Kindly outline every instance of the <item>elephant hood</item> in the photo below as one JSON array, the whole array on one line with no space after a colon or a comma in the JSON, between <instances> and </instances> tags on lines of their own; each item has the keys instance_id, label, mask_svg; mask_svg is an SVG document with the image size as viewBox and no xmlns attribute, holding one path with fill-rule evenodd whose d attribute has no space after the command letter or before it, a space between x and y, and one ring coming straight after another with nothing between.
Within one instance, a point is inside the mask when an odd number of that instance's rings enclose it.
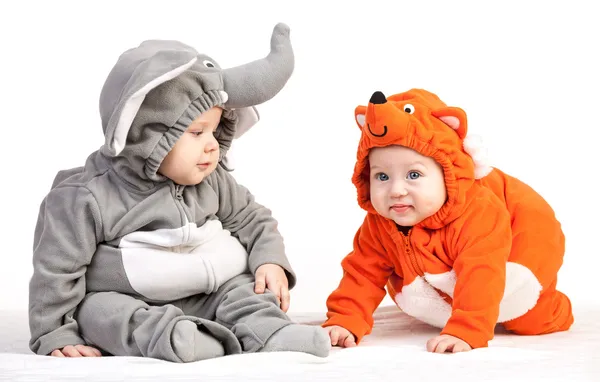
<instances>
[{"instance_id":1,"label":"elephant hood","mask_svg":"<svg viewBox=\"0 0 600 382\"><path fill-rule=\"evenodd\" d=\"M223 162L233 139L239 137L260 119L255 106L269 100L281 90L293 72L294 58L289 37L289 27L280 23L274 27L271 39L271 50L267 57L233 68L223 69L214 59L181 42L172 40L147 40L121 54L108 76L101 91L99 105L105 141L98 153L122 177L130 184L163 182L166 178L157 172L162 161L193 120L206 110L216 106L223 108L223 114L215 135L220 147L220 160Z\"/></svg>"}]
</instances>

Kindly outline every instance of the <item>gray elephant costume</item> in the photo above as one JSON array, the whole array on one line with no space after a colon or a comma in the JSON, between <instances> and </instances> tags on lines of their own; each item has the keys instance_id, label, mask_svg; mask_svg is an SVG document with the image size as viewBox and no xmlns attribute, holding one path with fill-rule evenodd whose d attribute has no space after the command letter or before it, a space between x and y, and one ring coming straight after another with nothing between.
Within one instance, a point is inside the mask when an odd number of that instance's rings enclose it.
<instances>
[{"instance_id":1,"label":"gray elephant costume","mask_svg":"<svg viewBox=\"0 0 600 382\"><path fill-rule=\"evenodd\" d=\"M100 96L100 110L105 138L105 144L87 158L85 166L59 172L41 205L34 237L34 272L30 282L29 321L31 333L30 347L36 354L47 354L68 345L88 344L115 355L144 356L179 362L185 362L244 352L294 350L326 357L329 350L329 338L321 328L294 324L280 309L276 297L270 292L254 294L254 275L260 265L268 263L280 265L286 272L291 289L297 279L285 255L284 244L270 210L255 202L251 193L235 181L228 170L225 157L233 138L238 137L259 120L255 106L276 96L293 72L294 59L287 26L279 23L273 30L270 53L264 58L235 68L221 69L215 60L178 41L148 40L122 54L106 80ZM196 186L181 186L157 173L160 164L190 123L202 113L215 106L223 108L223 114L215 135L220 147L221 162L215 171Z\"/></svg>"}]
</instances>

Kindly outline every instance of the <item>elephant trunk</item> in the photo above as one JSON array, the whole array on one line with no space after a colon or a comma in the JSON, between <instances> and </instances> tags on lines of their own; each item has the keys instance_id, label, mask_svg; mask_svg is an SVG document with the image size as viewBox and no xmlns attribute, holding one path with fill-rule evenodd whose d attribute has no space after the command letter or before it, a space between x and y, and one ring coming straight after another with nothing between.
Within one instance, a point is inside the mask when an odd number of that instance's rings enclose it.
<instances>
[{"instance_id":1,"label":"elephant trunk","mask_svg":"<svg viewBox=\"0 0 600 382\"><path fill-rule=\"evenodd\" d=\"M280 23L274 27L271 39L271 51L266 57L243 65L223 70L224 89L228 95L228 100L224 105L228 108L242 108L260 104L274 97L284 86L292 74L294 67L294 55L290 40L290 31L287 25Z\"/></svg>"}]
</instances>

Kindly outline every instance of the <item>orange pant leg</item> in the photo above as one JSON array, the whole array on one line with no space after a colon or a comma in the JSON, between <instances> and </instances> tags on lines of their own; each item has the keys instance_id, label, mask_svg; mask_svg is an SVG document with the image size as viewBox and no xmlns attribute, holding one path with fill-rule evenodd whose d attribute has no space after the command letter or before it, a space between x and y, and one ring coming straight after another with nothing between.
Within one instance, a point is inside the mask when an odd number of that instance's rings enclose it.
<instances>
[{"instance_id":1,"label":"orange pant leg","mask_svg":"<svg viewBox=\"0 0 600 382\"><path fill-rule=\"evenodd\" d=\"M512 218L511 228L513 235L511 252L508 261L520 264L529 269L536 277L542 288L536 305L523 315L512 320L503 323L505 328L519 334L541 334L567 330L574 321L570 301L568 297L556 289L557 277L562 264L565 251L565 237L560 223L557 219L553 210L543 197L525 183L496 169L481 181L483 185L489 188L500 198L505 201Z\"/></svg>"},{"instance_id":2,"label":"orange pant leg","mask_svg":"<svg viewBox=\"0 0 600 382\"><path fill-rule=\"evenodd\" d=\"M520 204L513 206L513 220L512 224L513 240L509 260L520 264L531 270L538 280L542 287L537 303L533 308L523 315L502 324L506 329L519 334L530 335L550 333L569 329L574 321L570 299L556 288L558 273L563 263L563 258L565 251L565 239L560 222L556 218L552 209L541 197L532 191L526 192L528 186L522 185L520 192L523 197Z\"/></svg>"},{"instance_id":3,"label":"orange pant leg","mask_svg":"<svg viewBox=\"0 0 600 382\"><path fill-rule=\"evenodd\" d=\"M525 314L517 318L503 323L503 326L508 330L520 335L539 335L568 330L574 321L571 303L568 297L561 292L555 289L556 281L550 287L543 291L536 305Z\"/></svg>"}]
</instances>

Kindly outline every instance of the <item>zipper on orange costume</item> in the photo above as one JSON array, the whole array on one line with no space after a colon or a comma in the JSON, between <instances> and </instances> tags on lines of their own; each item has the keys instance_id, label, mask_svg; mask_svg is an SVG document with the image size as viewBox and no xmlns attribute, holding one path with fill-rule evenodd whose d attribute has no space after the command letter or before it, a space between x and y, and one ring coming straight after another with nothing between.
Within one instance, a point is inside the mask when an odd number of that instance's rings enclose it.
<instances>
[{"instance_id":1,"label":"zipper on orange costume","mask_svg":"<svg viewBox=\"0 0 600 382\"><path fill-rule=\"evenodd\" d=\"M414 253L411 249L410 240L410 235L412 231L412 230L413 229L409 230L407 235L406 236L403 232L399 232L404 240L404 245L406 254L408 258L409 258L415 272L420 276L424 276L424 275L419 266L416 257Z\"/></svg>"}]
</instances>

